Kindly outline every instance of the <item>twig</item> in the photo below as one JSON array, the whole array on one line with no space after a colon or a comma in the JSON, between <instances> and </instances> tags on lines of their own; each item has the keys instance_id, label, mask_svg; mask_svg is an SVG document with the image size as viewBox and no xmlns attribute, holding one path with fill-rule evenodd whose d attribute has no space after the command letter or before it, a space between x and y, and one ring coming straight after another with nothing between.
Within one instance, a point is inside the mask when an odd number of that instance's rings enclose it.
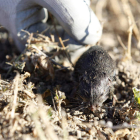
<instances>
[{"instance_id":1,"label":"twig","mask_svg":"<svg viewBox=\"0 0 140 140\"><path fill-rule=\"evenodd\" d=\"M102 1L104 0L99 0L97 3L95 8L97 17L98 17L98 19L102 21L103 19L103 9L106 5L107 4L107 0Z\"/></svg>"},{"instance_id":2,"label":"twig","mask_svg":"<svg viewBox=\"0 0 140 140\"><path fill-rule=\"evenodd\" d=\"M52 101L54 108L55 111L57 111L54 100L54 97L51 90L51 95Z\"/></svg>"},{"instance_id":3,"label":"twig","mask_svg":"<svg viewBox=\"0 0 140 140\"><path fill-rule=\"evenodd\" d=\"M61 37L60 37L58 32L56 28L56 26L53 19L52 15L50 14L51 19L53 23L55 30L59 40L61 45L62 45L63 49L65 49L65 46L63 42Z\"/></svg>"},{"instance_id":4,"label":"twig","mask_svg":"<svg viewBox=\"0 0 140 140\"><path fill-rule=\"evenodd\" d=\"M128 57L131 58L131 41L132 37L133 25L131 20L130 17L128 17L129 27L130 25L129 29L128 33L129 31L128 38Z\"/></svg>"},{"instance_id":5,"label":"twig","mask_svg":"<svg viewBox=\"0 0 140 140\"><path fill-rule=\"evenodd\" d=\"M38 135L41 140L45 140L48 138L50 140L58 140L58 138L54 131L54 128L53 128L48 115L46 112L47 111L42 108L43 103L42 98L41 96L38 96L39 107L37 111L35 113L34 112L32 116L35 123L36 128L37 132ZM43 131L41 124L41 122L39 122L39 117L42 121L43 125L45 125L46 129L45 127L45 131ZM47 138L45 137L47 136ZM46 136L45 135L46 133Z\"/></svg>"},{"instance_id":6,"label":"twig","mask_svg":"<svg viewBox=\"0 0 140 140\"><path fill-rule=\"evenodd\" d=\"M63 135L64 139L63 137L64 140L68 140L68 133L67 129L68 125L66 118L66 113L63 109L62 112L62 123Z\"/></svg>"},{"instance_id":7,"label":"twig","mask_svg":"<svg viewBox=\"0 0 140 140\"><path fill-rule=\"evenodd\" d=\"M30 47L35 49L42 55L46 57L48 57L48 55L47 55L41 51L34 45L32 45L34 44L30 45ZM70 67L65 67L60 64L56 62L52 59L49 58L50 61L52 61L52 63L61 67L62 68L68 69Z\"/></svg>"},{"instance_id":8,"label":"twig","mask_svg":"<svg viewBox=\"0 0 140 140\"><path fill-rule=\"evenodd\" d=\"M123 124L110 127L106 125L106 127L112 128L114 130L118 129L131 128L140 128L140 126L127 124L128 123L123 123Z\"/></svg>"},{"instance_id":9,"label":"twig","mask_svg":"<svg viewBox=\"0 0 140 140\"><path fill-rule=\"evenodd\" d=\"M43 34L48 31L50 27L47 28L43 31L40 33Z\"/></svg>"},{"instance_id":10,"label":"twig","mask_svg":"<svg viewBox=\"0 0 140 140\"><path fill-rule=\"evenodd\" d=\"M122 30L123 29L126 27L127 21L127 20L124 14L122 14L122 11L120 5L120 0L109 0L111 6L110 7L116 16L118 20L120 25L122 26L120 26Z\"/></svg>"},{"instance_id":11,"label":"twig","mask_svg":"<svg viewBox=\"0 0 140 140\"><path fill-rule=\"evenodd\" d=\"M134 29L134 34L138 42L140 41L140 35L139 30L137 26L133 15L131 9L129 5L128 0L122 0L123 6L124 11L127 16L130 17L131 20L134 25L132 26L134 26L133 31Z\"/></svg>"},{"instance_id":12,"label":"twig","mask_svg":"<svg viewBox=\"0 0 140 140\"><path fill-rule=\"evenodd\" d=\"M127 49L126 46L125 46L120 37L120 36L117 35L117 38L120 44L126 52Z\"/></svg>"},{"instance_id":13,"label":"twig","mask_svg":"<svg viewBox=\"0 0 140 140\"><path fill-rule=\"evenodd\" d=\"M17 103L16 99L17 100L18 89L18 85L19 77L20 76L18 72L17 73L17 74L14 80L14 98L12 108L11 114L11 118L14 119L15 114L15 110Z\"/></svg>"},{"instance_id":14,"label":"twig","mask_svg":"<svg viewBox=\"0 0 140 140\"><path fill-rule=\"evenodd\" d=\"M38 137L39 135L40 140L47 140L43 131L41 127L41 125L38 119L39 115L39 109L38 111L34 113L32 117L35 124L35 126L37 131Z\"/></svg>"},{"instance_id":15,"label":"twig","mask_svg":"<svg viewBox=\"0 0 140 140\"><path fill-rule=\"evenodd\" d=\"M63 49L66 50L66 48L63 42L61 37L60 37L58 32L56 28L56 26L53 19L52 15L50 13L50 16L52 20L56 33L58 37L60 43ZM71 65L74 67L73 63L72 63L71 59L66 51L65 52L65 53Z\"/></svg>"}]
</instances>

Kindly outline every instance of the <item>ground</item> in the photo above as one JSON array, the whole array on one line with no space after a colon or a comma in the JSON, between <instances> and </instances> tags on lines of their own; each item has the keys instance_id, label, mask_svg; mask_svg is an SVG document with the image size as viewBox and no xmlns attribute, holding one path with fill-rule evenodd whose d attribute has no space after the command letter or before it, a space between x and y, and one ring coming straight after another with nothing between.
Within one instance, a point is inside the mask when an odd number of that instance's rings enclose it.
<instances>
[{"instance_id":1,"label":"ground","mask_svg":"<svg viewBox=\"0 0 140 140\"><path fill-rule=\"evenodd\" d=\"M135 0L92 0L90 5L103 25L103 34L99 43L111 56L116 63L116 80L114 83L114 91L111 97L105 102L100 110L94 113L87 109L83 108L79 108L80 104L80 100L69 98L66 96L76 88L72 75L74 67L65 67L64 65L56 63L52 60L53 56L49 57L46 56L47 52L47 47L55 47L59 50L62 50L53 41L53 40L43 35L38 35L35 39L31 33L28 48L21 54L16 53L14 44L8 33L4 28L0 28L0 72L1 76L0 83L0 140L15 139L29 139L33 140L62 139L75 139L84 140L88 139L103 140L136 140L140 139L139 129L140 125L139 116L139 100L136 102L134 98L133 87L140 89L140 53L139 48L140 35L139 31L140 25L139 19L140 15L140 3ZM54 52L53 55L58 55L61 53Z\"/></svg>"}]
</instances>

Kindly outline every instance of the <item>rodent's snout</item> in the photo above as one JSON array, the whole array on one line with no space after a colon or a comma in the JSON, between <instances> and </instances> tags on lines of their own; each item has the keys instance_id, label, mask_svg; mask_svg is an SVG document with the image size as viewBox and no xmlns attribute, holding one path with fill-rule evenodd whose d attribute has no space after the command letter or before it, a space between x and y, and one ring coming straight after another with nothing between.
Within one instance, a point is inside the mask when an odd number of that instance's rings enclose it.
<instances>
[{"instance_id":1,"label":"rodent's snout","mask_svg":"<svg viewBox=\"0 0 140 140\"><path fill-rule=\"evenodd\" d=\"M91 104L90 103L89 108L92 112L99 111L100 111L101 107L102 106L100 106L96 104L96 105Z\"/></svg>"}]
</instances>

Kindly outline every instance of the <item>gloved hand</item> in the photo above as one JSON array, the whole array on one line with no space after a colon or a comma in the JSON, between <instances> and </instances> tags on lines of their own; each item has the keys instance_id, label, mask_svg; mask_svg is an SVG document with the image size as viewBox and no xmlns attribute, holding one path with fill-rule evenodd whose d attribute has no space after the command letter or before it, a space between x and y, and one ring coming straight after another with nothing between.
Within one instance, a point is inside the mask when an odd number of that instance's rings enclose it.
<instances>
[{"instance_id":1,"label":"gloved hand","mask_svg":"<svg viewBox=\"0 0 140 140\"><path fill-rule=\"evenodd\" d=\"M90 2L89 0L1 0L0 3L0 24L4 26L11 34L14 39L19 50L19 51L23 51L25 47L26 40L28 36L27 34L21 31L22 30L26 30L30 32L36 32L36 31L40 32L46 29L49 25L46 24L46 23L48 16L47 10L51 12L56 18L60 24L66 32L65 34L61 29L60 36L63 35L62 39L66 38L65 39L69 38L70 40L67 44L90 44L94 45L100 39L102 32L102 28L97 18L90 8L89 6Z\"/></svg>"}]
</instances>

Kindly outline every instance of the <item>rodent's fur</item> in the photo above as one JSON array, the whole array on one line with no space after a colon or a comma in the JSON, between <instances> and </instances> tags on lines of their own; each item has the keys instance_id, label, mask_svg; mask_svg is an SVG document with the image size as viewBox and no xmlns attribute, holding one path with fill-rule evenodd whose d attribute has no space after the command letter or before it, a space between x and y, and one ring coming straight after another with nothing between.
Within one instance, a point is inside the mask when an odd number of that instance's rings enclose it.
<instances>
[{"instance_id":1,"label":"rodent's fur","mask_svg":"<svg viewBox=\"0 0 140 140\"><path fill-rule=\"evenodd\" d=\"M101 106L103 102L107 99L110 87L112 86L112 81L115 74L115 63L110 56L105 50L98 46L93 46L82 55L76 63L73 75L75 79L79 86L78 85L78 90L77 94L82 98L84 103L86 103L93 108L92 109L92 110L96 110L97 107Z\"/></svg>"}]
</instances>

